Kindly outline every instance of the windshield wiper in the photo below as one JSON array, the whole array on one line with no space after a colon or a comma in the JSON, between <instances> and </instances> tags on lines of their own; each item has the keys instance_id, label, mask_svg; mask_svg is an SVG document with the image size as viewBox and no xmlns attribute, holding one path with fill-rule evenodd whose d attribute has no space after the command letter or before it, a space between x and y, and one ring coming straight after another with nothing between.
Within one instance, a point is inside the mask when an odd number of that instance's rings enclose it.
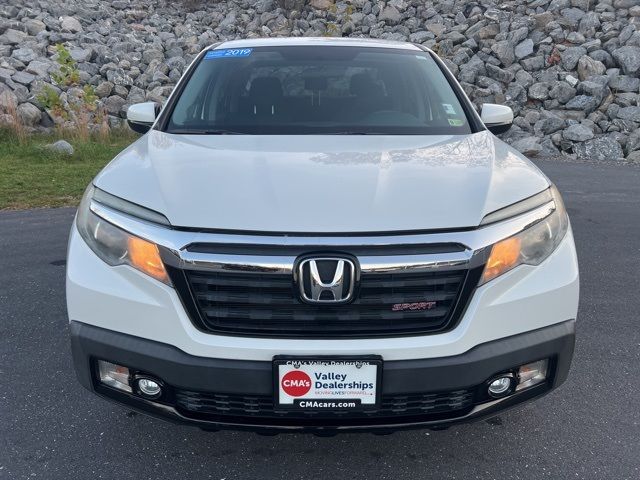
<instances>
[{"instance_id":1,"label":"windshield wiper","mask_svg":"<svg viewBox=\"0 0 640 480\"><path fill-rule=\"evenodd\" d=\"M330 132L326 133L328 135L381 135L378 133L374 133L359 131L338 131L334 132Z\"/></svg>"},{"instance_id":2,"label":"windshield wiper","mask_svg":"<svg viewBox=\"0 0 640 480\"><path fill-rule=\"evenodd\" d=\"M240 135L245 134L245 132L223 129L175 129L171 130L168 130L167 133L174 134L179 134L202 135Z\"/></svg>"}]
</instances>

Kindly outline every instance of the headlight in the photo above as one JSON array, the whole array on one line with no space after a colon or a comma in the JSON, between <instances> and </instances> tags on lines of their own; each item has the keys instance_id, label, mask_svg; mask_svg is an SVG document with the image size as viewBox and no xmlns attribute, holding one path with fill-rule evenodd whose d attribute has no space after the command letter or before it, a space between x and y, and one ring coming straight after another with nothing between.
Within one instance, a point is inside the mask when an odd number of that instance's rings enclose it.
<instances>
[{"instance_id":1,"label":"headlight","mask_svg":"<svg viewBox=\"0 0 640 480\"><path fill-rule=\"evenodd\" d=\"M91 211L90 206L95 190L93 186L89 186L86 190L78 210L76 223L79 233L87 244L99 258L111 266L122 265L128 265L166 284L171 285L159 252L157 245L127 232L108 222Z\"/></svg>"},{"instance_id":2,"label":"headlight","mask_svg":"<svg viewBox=\"0 0 640 480\"><path fill-rule=\"evenodd\" d=\"M554 185L550 190L555 207L554 211L543 219L517 234L493 245L489 258L486 264L480 284L485 283L522 264L538 265L548 257L555 250L566 233L568 228L568 217L560 195Z\"/></svg>"}]
</instances>

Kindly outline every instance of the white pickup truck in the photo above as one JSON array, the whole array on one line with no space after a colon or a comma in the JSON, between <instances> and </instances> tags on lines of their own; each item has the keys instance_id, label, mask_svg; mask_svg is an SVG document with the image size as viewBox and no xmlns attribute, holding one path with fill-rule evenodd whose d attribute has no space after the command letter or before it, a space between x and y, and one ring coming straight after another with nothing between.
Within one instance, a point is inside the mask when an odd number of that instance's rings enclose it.
<instances>
[{"instance_id":1,"label":"white pickup truck","mask_svg":"<svg viewBox=\"0 0 640 480\"><path fill-rule=\"evenodd\" d=\"M231 41L211 46L198 54L163 107L149 102L129 107L129 125L144 135L115 158L88 186L72 228L68 251L67 294L74 363L81 384L101 396L149 414L211 430L308 431L324 435L346 430L388 431L404 428L435 428L485 417L546 393L566 380L572 358L579 287L578 265L570 223L557 189L532 163L493 135L509 128L514 115L507 106L484 104L479 116L457 82L434 53L419 45L372 40L298 38Z\"/></svg>"}]
</instances>

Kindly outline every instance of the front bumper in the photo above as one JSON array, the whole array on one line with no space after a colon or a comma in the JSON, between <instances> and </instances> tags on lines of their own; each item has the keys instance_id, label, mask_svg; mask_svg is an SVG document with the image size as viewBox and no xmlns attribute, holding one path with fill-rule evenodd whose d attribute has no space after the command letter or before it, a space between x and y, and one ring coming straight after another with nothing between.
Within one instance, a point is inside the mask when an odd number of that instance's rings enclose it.
<instances>
[{"instance_id":1,"label":"front bumper","mask_svg":"<svg viewBox=\"0 0 640 480\"><path fill-rule=\"evenodd\" d=\"M491 416L504 409L544 394L563 383L568 374L574 347L575 321L569 321L479 345L457 356L411 360L388 361L384 363L382 378L382 396L391 399L406 398L417 395L437 395L441 392L468 392L468 401L446 410L402 413L398 408L379 413L321 416L305 414L291 415L265 406L264 399L273 398L272 362L207 358L190 355L173 346L124 334L78 322L71 321L71 337L74 365L81 384L99 395L126 405L131 408L154 416L207 429L243 429L265 431L307 431L330 433L343 430L365 431L370 430L382 431L441 426ZM97 359L107 360L159 378L165 383L168 392L161 401L151 401L104 386L97 381L95 363ZM491 400L483 396L485 382L495 374L513 369L521 365L546 358L551 362L546 382L498 400ZM216 411L196 408L206 398L215 398ZM232 402L243 398L244 410ZM220 408L220 398L227 399L225 408ZM180 401L191 394L192 403Z\"/></svg>"}]
</instances>

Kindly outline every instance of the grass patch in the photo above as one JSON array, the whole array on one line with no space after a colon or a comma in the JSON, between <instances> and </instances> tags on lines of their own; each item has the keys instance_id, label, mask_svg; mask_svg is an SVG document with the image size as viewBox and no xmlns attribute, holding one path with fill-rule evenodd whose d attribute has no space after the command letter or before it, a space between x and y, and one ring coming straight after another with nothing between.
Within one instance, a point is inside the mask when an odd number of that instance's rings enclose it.
<instances>
[{"instance_id":1,"label":"grass patch","mask_svg":"<svg viewBox=\"0 0 640 480\"><path fill-rule=\"evenodd\" d=\"M12 132L0 131L0 209L19 209L41 207L73 206L77 204L90 180L117 154L136 139L137 135L129 131L113 132L105 139L93 138L82 140L64 138L74 146L74 154L70 156L58 154L49 151L43 147L61 138L53 135L32 135L21 141Z\"/></svg>"}]
</instances>

